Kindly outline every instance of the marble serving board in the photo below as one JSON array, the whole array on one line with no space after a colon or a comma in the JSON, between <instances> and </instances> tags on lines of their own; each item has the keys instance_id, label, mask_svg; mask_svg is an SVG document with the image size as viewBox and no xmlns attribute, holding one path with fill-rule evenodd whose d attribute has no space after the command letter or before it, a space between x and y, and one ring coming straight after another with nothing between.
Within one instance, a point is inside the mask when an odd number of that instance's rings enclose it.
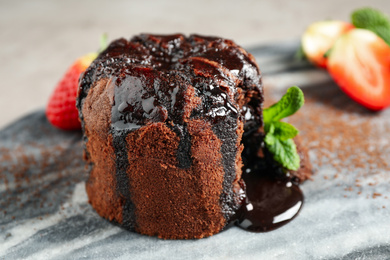
<instances>
[{"instance_id":1,"label":"marble serving board","mask_svg":"<svg viewBox=\"0 0 390 260\"><path fill-rule=\"evenodd\" d=\"M81 133L57 130L48 123L42 110L31 113L0 131L0 259L192 259L390 259L390 166L390 109L377 113L368 112L345 96L331 80L326 72L314 68L306 62L296 60L293 56L299 45L296 41L278 44L249 48L256 58L262 70L266 95L268 103L281 97L287 87L298 84L303 90L307 100L304 108L290 119L301 131L302 143L310 150L309 154L314 171L313 178L301 185L305 198L304 206L298 216L290 223L274 231L266 233L252 233L233 227L214 236L199 240L163 240L126 231L102 219L89 205L85 189L86 175L82 158Z\"/></svg>"}]
</instances>

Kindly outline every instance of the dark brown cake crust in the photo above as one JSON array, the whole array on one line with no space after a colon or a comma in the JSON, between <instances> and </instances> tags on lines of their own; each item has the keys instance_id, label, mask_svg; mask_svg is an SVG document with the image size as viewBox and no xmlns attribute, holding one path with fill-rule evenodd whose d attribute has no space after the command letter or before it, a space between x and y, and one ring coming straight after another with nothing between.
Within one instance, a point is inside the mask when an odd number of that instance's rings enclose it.
<instances>
[{"instance_id":1,"label":"dark brown cake crust","mask_svg":"<svg viewBox=\"0 0 390 260\"><path fill-rule=\"evenodd\" d=\"M90 202L100 215L127 228L144 234L176 239L185 238L200 238L217 233L225 227L241 204L243 190L240 184L242 163L241 154L243 147L241 143L243 132L250 133L258 130L261 125L262 104L263 98L260 72L252 56L231 41L219 38L194 35L188 36L178 35L139 35L129 41L122 39L113 42L89 67L81 79L77 103L83 127L86 146L86 159L90 166L90 175L87 184L87 190Z\"/></svg>"}]
</instances>

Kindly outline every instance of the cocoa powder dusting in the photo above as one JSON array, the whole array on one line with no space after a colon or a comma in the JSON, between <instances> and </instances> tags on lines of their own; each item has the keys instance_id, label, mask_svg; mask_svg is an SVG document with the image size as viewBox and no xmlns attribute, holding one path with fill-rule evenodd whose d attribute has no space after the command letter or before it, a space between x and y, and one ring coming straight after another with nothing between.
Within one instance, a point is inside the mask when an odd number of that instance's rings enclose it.
<instances>
[{"instance_id":1,"label":"cocoa powder dusting","mask_svg":"<svg viewBox=\"0 0 390 260\"><path fill-rule=\"evenodd\" d=\"M56 210L58 197L58 193L69 198L71 189L70 188L68 194L64 194L64 190L68 190L64 186L71 186L83 180L85 176L82 174L75 175L71 170L80 168L82 171L81 154L82 147L81 142L75 143L76 149L68 149L68 147L59 145L48 146L38 142L31 141L23 144L8 148L0 147L0 186L3 186L0 202L0 217L4 220L17 220L24 216L17 216L22 209L31 208L41 208L49 212Z\"/></svg>"},{"instance_id":2,"label":"cocoa powder dusting","mask_svg":"<svg viewBox=\"0 0 390 260\"><path fill-rule=\"evenodd\" d=\"M341 187L346 191L361 194L364 185L370 189L370 197L375 198L381 195L375 192L375 187L385 179L390 180L390 176L386 176L390 170L389 160L390 146L390 109L380 112L372 112L367 110L351 100L333 84L328 83L323 85L302 88L305 95L305 105L299 112L287 120L299 129L302 143L310 152L310 158L315 171L321 168L329 168L336 172L331 179L327 174L323 176L323 180L336 180L340 182L336 185ZM270 91L266 97L265 108L281 97L280 93Z\"/></svg>"}]
</instances>

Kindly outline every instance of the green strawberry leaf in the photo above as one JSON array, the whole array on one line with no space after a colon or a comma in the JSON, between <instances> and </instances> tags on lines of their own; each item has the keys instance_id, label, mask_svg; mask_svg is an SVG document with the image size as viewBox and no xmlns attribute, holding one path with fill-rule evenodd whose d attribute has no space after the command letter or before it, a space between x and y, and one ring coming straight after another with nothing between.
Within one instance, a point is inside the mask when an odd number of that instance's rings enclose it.
<instances>
[{"instance_id":1,"label":"green strawberry leaf","mask_svg":"<svg viewBox=\"0 0 390 260\"><path fill-rule=\"evenodd\" d=\"M369 30L375 33L380 37L388 44L390 45L390 21L388 17L380 11L372 8L362 8L357 10L352 13L351 18L353 24L356 28L360 28Z\"/></svg>"},{"instance_id":2,"label":"green strawberry leaf","mask_svg":"<svg viewBox=\"0 0 390 260\"><path fill-rule=\"evenodd\" d=\"M388 27L382 26L378 26L376 27L374 32L380 37L390 46L390 26Z\"/></svg>"},{"instance_id":3,"label":"green strawberry leaf","mask_svg":"<svg viewBox=\"0 0 390 260\"><path fill-rule=\"evenodd\" d=\"M300 109L304 103L304 96L302 91L298 87L294 86L288 89L286 94L276 103L270 107L263 110L263 119L265 124L271 122L280 120L293 114Z\"/></svg>"},{"instance_id":4,"label":"green strawberry leaf","mask_svg":"<svg viewBox=\"0 0 390 260\"><path fill-rule=\"evenodd\" d=\"M266 145L268 149L273 155L274 160L278 162L283 166L288 169L293 170L298 170L300 166L300 158L297 152L296 145L292 139L281 140L272 134L267 133L264 140Z\"/></svg>"},{"instance_id":5,"label":"green strawberry leaf","mask_svg":"<svg viewBox=\"0 0 390 260\"><path fill-rule=\"evenodd\" d=\"M300 61L307 60L307 58L302 46L301 44L299 48L295 53L294 56L295 59Z\"/></svg>"},{"instance_id":6,"label":"green strawberry leaf","mask_svg":"<svg viewBox=\"0 0 390 260\"><path fill-rule=\"evenodd\" d=\"M100 38L100 47L98 51L98 53L100 53L104 51L108 46L108 37L107 33L103 33Z\"/></svg>"}]
</instances>

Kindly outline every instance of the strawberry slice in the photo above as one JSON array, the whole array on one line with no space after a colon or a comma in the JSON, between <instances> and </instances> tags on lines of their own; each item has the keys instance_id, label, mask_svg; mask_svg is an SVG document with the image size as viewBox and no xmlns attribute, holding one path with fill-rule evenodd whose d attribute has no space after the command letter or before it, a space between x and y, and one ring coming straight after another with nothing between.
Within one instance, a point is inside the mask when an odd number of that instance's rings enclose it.
<instances>
[{"instance_id":1,"label":"strawberry slice","mask_svg":"<svg viewBox=\"0 0 390 260\"><path fill-rule=\"evenodd\" d=\"M344 92L357 102L372 110L380 110L390 105L390 46L386 44L384 40L371 31L363 29L353 29L342 36L336 41L328 57L328 71L334 80Z\"/></svg>"},{"instance_id":2,"label":"strawberry slice","mask_svg":"<svg viewBox=\"0 0 390 260\"><path fill-rule=\"evenodd\" d=\"M333 45L339 36L352 29L353 25L349 23L341 21L332 20L330 21L322 21L314 23L307 28L302 37L302 47L303 51L310 62L319 67L326 68L327 60L325 54Z\"/></svg>"},{"instance_id":3,"label":"strawberry slice","mask_svg":"<svg viewBox=\"0 0 390 260\"><path fill-rule=\"evenodd\" d=\"M48 104L46 108L46 115L49 122L53 125L61 129L66 130L74 130L81 129L81 125L79 120L78 113L76 106L76 98L78 87L78 83L80 74L86 70L93 60L97 57L97 53L92 53L81 57L71 66L57 85L49 100Z\"/></svg>"}]
</instances>

